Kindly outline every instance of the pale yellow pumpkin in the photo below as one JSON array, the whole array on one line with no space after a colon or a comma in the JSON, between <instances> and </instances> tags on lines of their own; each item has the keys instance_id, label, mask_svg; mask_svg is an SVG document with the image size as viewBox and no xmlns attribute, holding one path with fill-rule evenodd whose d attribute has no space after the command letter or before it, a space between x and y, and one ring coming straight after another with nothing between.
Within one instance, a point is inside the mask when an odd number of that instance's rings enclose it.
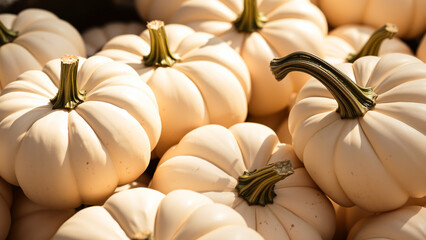
<instances>
[{"instance_id":1,"label":"pale yellow pumpkin","mask_svg":"<svg viewBox=\"0 0 426 240\"><path fill-rule=\"evenodd\" d=\"M334 211L330 202L317 188L294 153L291 145L281 144L273 130L261 124L245 122L234 125L228 129L218 125L207 125L196 129L185 135L179 143L167 151L161 159L149 186L164 193L179 189L188 189L202 193L218 203L222 203L232 207L244 217L249 227L253 228L266 239L331 239L334 233L335 225ZM253 173L247 173L247 172L257 170Z\"/></svg>"},{"instance_id":2,"label":"pale yellow pumpkin","mask_svg":"<svg viewBox=\"0 0 426 240\"><path fill-rule=\"evenodd\" d=\"M170 22L188 25L198 31L209 32L221 38L239 52L249 69L252 80L252 94L249 104L249 114L256 115L269 115L284 109L291 100L292 92L297 92L310 77L300 73L295 73L288 76L285 81L277 82L269 71L269 61L275 57L283 56L295 51L302 50L323 56L323 49L324 39L328 31L325 16L317 7L308 1L292 0L277 1L273 0L186 0L174 14Z\"/></svg>"},{"instance_id":3,"label":"pale yellow pumpkin","mask_svg":"<svg viewBox=\"0 0 426 240\"><path fill-rule=\"evenodd\" d=\"M13 199L13 195L12 190L10 185L2 179L0 177L0 220L1 218L0 225L0 240L4 240L7 236L10 228L11 223L11 219L10 208L11 208Z\"/></svg>"},{"instance_id":4,"label":"pale yellow pumpkin","mask_svg":"<svg viewBox=\"0 0 426 240\"><path fill-rule=\"evenodd\" d=\"M173 14L180 6L180 5L187 0L134 0L135 8L137 12L142 19L146 21L160 20L166 23L170 23L170 18Z\"/></svg>"},{"instance_id":5,"label":"pale yellow pumpkin","mask_svg":"<svg viewBox=\"0 0 426 240\"><path fill-rule=\"evenodd\" d=\"M107 200L103 206L95 206L86 208L80 211L63 224L52 239L54 240L69 239L132 239L179 240L236 239L259 240L263 239L260 235L248 227L242 217L235 211L227 206L215 203L201 194L186 190L177 190L165 195L150 188L135 188L114 194Z\"/></svg>"},{"instance_id":6,"label":"pale yellow pumpkin","mask_svg":"<svg viewBox=\"0 0 426 240\"><path fill-rule=\"evenodd\" d=\"M296 102L289 115L289 127L293 142L295 153L304 164L311 177L328 196L340 205L347 207L355 205L372 212L387 211L402 207L409 198L421 198L426 196L426 149L423 145L426 141L426 130L424 120L426 113L426 64L415 57L406 54L392 53L379 57L368 56L360 58L353 63L344 63L334 67L312 54L301 52L296 52L285 57L272 60L271 66L278 79L282 78L290 71L304 71L316 77L309 80L299 93Z\"/></svg>"},{"instance_id":7,"label":"pale yellow pumpkin","mask_svg":"<svg viewBox=\"0 0 426 240\"><path fill-rule=\"evenodd\" d=\"M61 59L55 59L47 63L42 71L36 70L28 71L20 75L17 80L9 84L3 91L0 97L0 150L2 154L0 158L0 175L9 183L20 186L27 197L35 203L53 208L73 208L83 204L93 204L102 202L113 193L116 187L133 181L143 173L150 161L150 153L158 141L161 130L161 122L155 97L152 91L144 82L140 81L138 74L128 66L105 57L96 56L86 59L80 58L80 65L75 56L66 56Z\"/></svg>"},{"instance_id":8,"label":"pale yellow pumpkin","mask_svg":"<svg viewBox=\"0 0 426 240\"><path fill-rule=\"evenodd\" d=\"M150 86L156 97L159 107L162 124L162 131L160 139L155 151L157 156L161 157L164 152L179 141L189 131L200 126L211 123L227 126L244 121L247 115L247 102L250 96L250 76L246 65L239 55L224 42L210 34L195 31L187 26L176 24L165 25L160 21L153 21L148 24L148 29L139 36L135 35L124 35L116 37L106 43L103 49L97 55L107 56L117 61L125 63L132 67L140 74L140 78Z\"/></svg>"},{"instance_id":9,"label":"pale yellow pumpkin","mask_svg":"<svg viewBox=\"0 0 426 240\"><path fill-rule=\"evenodd\" d=\"M12 223L9 235L8 236L8 240L46 239L50 239L55 233L61 225L73 215L75 214L76 210L74 209L69 209L57 210L38 205L27 198L19 188L14 193L13 205L11 210L12 214Z\"/></svg>"},{"instance_id":10,"label":"pale yellow pumpkin","mask_svg":"<svg viewBox=\"0 0 426 240\"><path fill-rule=\"evenodd\" d=\"M105 43L112 39L114 37L119 35L130 34L140 34L146 28L142 23L133 21L134 22L126 22L114 21L105 24L105 25L98 27L92 27L84 31L82 34L83 39L85 43L86 51L87 56L91 56L101 50Z\"/></svg>"},{"instance_id":11,"label":"pale yellow pumpkin","mask_svg":"<svg viewBox=\"0 0 426 240\"><path fill-rule=\"evenodd\" d=\"M365 25L348 24L340 26L330 31L325 40L325 54L324 59L333 64L342 63L347 61L352 62L360 57L369 55L380 56L394 52L412 55L413 54L409 46L404 42L394 36L398 30L397 26L393 24L387 24L376 30L372 27Z\"/></svg>"},{"instance_id":12,"label":"pale yellow pumpkin","mask_svg":"<svg viewBox=\"0 0 426 240\"><path fill-rule=\"evenodd\" d=\"M352 240L379 239L386 240L418 240L425 239L426 235L426 207L418 206L407 206L396 210L364 218L357 222L351 229L347 239Z\"/></svg>"},{"instance_id":13,"label":"pale yellow pumpkin","mask_svg":"<svg viewBox=\"0 0 426 240\"><path fill-rule=\"evenodd\" d=\"M416 56L424 62L426 62L426 34L424 34L420 42L416 51Z\"/></svg>"},{"instance_id":14,"label":"pale yellow pumpkin","mask_svg":"<svg viewBox=\"0 0 426 240\"><path fill-rule=\"evenodd\" d=\"M377 28L388 22L391 22L397 25L400 30L397 35L398 36L404 38L414 38L420 36L426 29L426 1L422 0L317 0L317 4L327 17L327 19L331 26L335 27L347 24L365 24Z\"/></svg>"},{"instance_id":15,"label":"pale yellow pumpkin","mask_svg":"<svg viewBox=\"0 0 426 240\"><path fill-rule=\"evenodd\" d=\"M83 57L86 56L84 43L82 38L78 31L69 23L60 19L54 14L46 10L29 8L22 11L17 15L4 13L0 14L0 35L6 38L0 38L0 88L2 89L9 83L13 81L22 73L28 70L41 70L44 65L50 60L61 57L66 54L72 54Z\"/></svg>"}]
</instances>

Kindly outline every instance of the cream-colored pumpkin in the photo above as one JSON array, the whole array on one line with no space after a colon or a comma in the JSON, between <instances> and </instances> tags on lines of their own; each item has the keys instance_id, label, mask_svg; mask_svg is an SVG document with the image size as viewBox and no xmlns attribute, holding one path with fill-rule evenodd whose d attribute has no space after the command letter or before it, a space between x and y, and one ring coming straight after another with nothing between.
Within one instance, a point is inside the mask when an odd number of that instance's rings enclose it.
<instances>
[{"instance_id":1,"label":"cream-colored pumpkin","mask_svg":"<svg viewBox=\"0 0 426 240\"><path fill-rule=\"evenodd\" d=\"M137 12L142 19L146 21L161 20L166 23L170 23L170 18L173 14L180 6L180 5L187 0L134 0L135 8Z\"/></svg>"},{"instance_id":2,"label":"cream-colored pumpkin","mask_svg":"<svg viewBox=\"0 0 426 240\"><path fill-rule=\"evenodd\" d=\"M426 235L426 207L418 206L407 206L396 210L364 218L357 222L351 229L347 239L350 240L378 239L389 240L416 240L425 239Z\"/></svg>"},{"instance_id":3,"label":"cream-colored pumpkin","mask_svg":"<svg viewBox=\"0 0 426 240\"><path fill-rule=\"evenodd\" d=\"M12 223L9 235L8 236L8 240L46 239L51 239L51 238L62 224L73 215L75 214L76 210L72 209L57 210L42 206L39 205L29 200L19 188L14 193L14 199L12 209Z\"/></svg>"},{"instance_id":4,"label":"cream-colored pumpkin","mask_svg":"<svg viewBox=\"0 0 426 240\"><path fill-rule=\"evenodd\" d=\"M105 43L112 39L114 37L119 35L130 34L139 34L146 29L142 23L138 22L125 22L116 21L110 22L102 26L98 27L93 27L86 30L81 34L85 43L86 51L87 56L91 56L101 50Z\"/></svg>"},{"instance_id":5,"label":"cream-colored pumpkin","mask_svg":"<svg viewBox=\"0 0 426 240\"><path fill-rule=\"evenodd\" d=\"M271 62L272 68L277 75L277 79L281 79L289 71L305 71L318 77L308 81L299 93L296 103L289 114L289 126L296 154L303 162L311 177L328 196L340 205L347 207L357 205L363 209L375 212L392 210L401 207L410 198L421 198L426 196L426 149L424 144L426 140L426 130L424 120L426 113L426 64L413 56L397 53L392 53L379 57L368 56L360 58L352 64L348 63L336 65L344 75L339 76L334 67L311 54L298 52ZM331 94L324 84L334 89Z\"/></svg>"},{"instance_id":6,"label":"cream-colored pumpkin","mask_svg":"<svg viewBox=\"0 0 426 240\"><path fill-rule=\"evenodd\" d=\"M128 66L105 57L95 56L87 59L81 58L77 69L74 57L67 56L61 59L56 59L48 62L42 70L26 71L4 89L0 97L0 150L2 154L0 158L0 175L7 181L22 188L26 196L35 203L53 208L73 208L83 204L93 204L102 202L111 195L116 187L133 181L143 173L150 161L150 153L158 141L161 130L161 122L155 97L152 91L144 82L140 81L138 74ZM60 79L65 76L70 83L61 84L59 90L64 91L65 97L85 90L84 101L78 104L77 100L67 102L71 107L67 109L50 101L57 95ZM76 72L66 73L67 67L73 67ZM68 77L67 73L77 78ZM60 101L63 94L59 94Z\"/></svg>"},{"instance_id":7,"label":"cream-colored pumpkin","mask_svg":"<svg viewBox=\"0 0 426 240\"><path fill-rule=\"evenodd\" d=\"M290 74L285 81L277 82L269 70L269 63L271 59L289 54L294 51L303 50L322 56L323 52L324 39L328 31L325 17L319 9L308 1L290 0L277 1L273 0L186 0L169 21L187 25L198 31L209 32L223 39L240 53L248 67L252 78L252 94L249 104L249 114L256 115L268 115L284 109L291 102L291 92L297 92L310 77L300 73Z\"/></svg>"},{"instance_id":8,"label":"cream-colored pumpkin","mask_svg":"<svg viewBox=\"0 0 426 240\"><path fill-rule=\"evenodd\" d=\"M396 24L399 29L397 36L404 38L414 38L420 36L426 29L426 1L422 0L318 0L317 4L324 13L325 14L330 25L334 27L349 24L365 24L377 28L388 22Z\"/></svg>"},{"instance_id":9,"label":"cream-colored pumpkin","mask_svg":"<svg viewBox=\"0 0 426 240\"><path fill-rule=\"evenodd\" d=\"M352 54L376 55L372 52L377 52L377 56L382 56L386 54L394 52L412 55L413 54L409 46L404 42L393 35L397 33L397 27L392 24L387 24L377 30L372 27L365 25L347 24L349 25L343 25L330 31L325 40L325 54L324 59L333 64L342 63L347 62L347 58ZM370 45L365 48L363 48L368 41ZM375 33L376 33L374 38L370 37ZM363 49L363 53L359 53Z\"/></svg>"},{"instance_id":10,"label":"cream-colored pumpkin","mask_svg":"<svg viewBox=\"0 0 426 240\"><path fill-rule=\"evenodd\" d=\"M201 194L186 190L177 190L165 195L150 188L135 188L114 194L107 200L103 206L95 206L86 208L80 211L63 224L54 236L52 240L71 239L134 239L179 240L236 239L259 240L263 239L260 235L248 227L242 217L235 211L227 206L215 203Z\"/></svg>"},{"instance_id":11,"label":"cream-colored pumpkin","mask_svg":"<svg viewBox=\"0 0 426 240\"><path fill-rule=\"evenodd\" d=\"M416 51L416 56L424 62L426 62L426 34L424 34L420 42Z\"/></svg>"},{"instance_id":12,"label":"cream-colored pumpkin","mask_svg":"<svg viewBox=\"0 0 426 240\"><path fill-rule=\"evenodd\" d=\"M242 215L247 222L248 226L256 230L266 239L331 239L334 233L335 223L334 211L330 202L317 188L294 153L291 145L281 144L276 135L271 129L263 125L255 123L239 123L228 129L218 125L209 125L198 128L185 135L179 143L168 151L161 159L149 187L151 187L165 193L178 189L188 189L202 193L218 203L222 203L232 207ZM238 180L246 171L261 170L267 166L271 178L253 185L261 193L261 197L254 194L249 196L256 200L249 203L245 198L238 196L244 192L235 189L243 185ZM283 180L277 181L288 174L286 167L281 165L283 160L291 160L295 172ZM275 196L270 190L275 191L276 195L273 199L263 197ZM274 163L275 170L270 169L269 163Z\"/></svg>"},{"instance_id":13,"label":"cream-colored pumpkin","mask_svg":"<svg viewBox=\"0 0 426 240\"><path fill-rule=\"evenodd\" d=\"M336 232L333 239L339 240L342 239L347 239L350 230L356 223L362 219L367 217L380 215L380 213L375 213L364 210L356 206L346 208L341 206L337 204L332 201L332 203L336 213ZM410 199L403 207L412 206L418 206L426 203L426 197L419 199Z\"/></svg>"},{"instance_id":14,"label":"cream-colored pumpkin","mask_svg":"<svg viewBox=\"0 0 426 240\"><path fill-rule=\"evenodd\" d=\"M0 88L2 89L9 83L13 81L22 73L28 70L41 70L44 65L50 60L61 57L66 54L72 54L83 57L86 56L84 43L82 38L78 31L69 23L60 19L54 14L46 10L29 8L22 11L18 15L4 13L0 14L0 21L6 29L10 30L17 31L17 36L13 37L6 43L0 40ZM0 28L0 35L6 34Z\"/></svg>"},{"instance_id":15,"label":"cream-colored pumpkin","mask_svg":"<svg viewBox=\"0 0 426 240\"><path fill-rule=\"evenodd\" d=\"M164 26L161 21L153 21L148 24L148 29L139 36L135 35L122 35L110 40L97 55L107 56L117 61L125 63L131 66L140 74L140 78L150 86L156 97L159 107L162 124L162 133L155 152L159 158L169 148L175 144L189 131L200 126L211 123L227 126L244 121L247 115L247 102L250 96L250 77L247 67L239 55L224 42L210 34L197 32L186 26L177 24L171 24ZM154 46L150 48L150 42ZM159 61L154 63L153 59ZM165 37L158 35L164 35L165 30Z\"/></svg>"},{"instance_id":16,"label":"cream-colored pumpkin","mask_svg":"<svg viewBox=\"0 0 426 240\"><path fill-rule=\"evenodd\" d=\"M0 177L0 220L1 218L0 225L0 240L4 240L7 236L10 228L11 222L11 216L10 209L12 205L13 197L13 195L12 190L10 185L2 179Z\"/></svg>"}]
</instances>

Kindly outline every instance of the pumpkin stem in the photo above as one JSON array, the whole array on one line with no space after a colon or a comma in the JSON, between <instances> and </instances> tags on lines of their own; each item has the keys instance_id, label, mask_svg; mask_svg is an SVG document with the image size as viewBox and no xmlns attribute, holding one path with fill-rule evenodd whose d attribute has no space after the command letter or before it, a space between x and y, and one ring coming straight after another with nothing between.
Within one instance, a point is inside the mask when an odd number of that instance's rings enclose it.
<instances>
[{"instance_id":1,"label":"pumpkin stem","mask_svg":"<svg viewBox=\"0 0 426 240\"><path fill-rule=\"evenodd\" d=\"M366 56L378 56L379 51L382 43L385 39L392 39L396 34L398 30L397 26L391 23L388 23L376 30L370 37L361 50L357 53L353 53L349 54L347 58L346 57L347 62L353 63L356 60L361 57Z\"/></svg>"},{"instance_id":2,"label":"pumpkin stem","mask_svg":"<svg viewBox=\"0 0 426 240\"><path fill-rule=\"evenodd\" d=\"M61 58L61 64L60 85L56 96L50 100L53 105L52 109L65 109L70 110L74 108L79 104L83 102L85 97L85 91L79 91L77 87L77 71L79 62L78 57L71 55L66 55Z\"/></svg>"},{"instance_id":3,"label":"pumpkin stem","mask_svg":"<svg viewBox=\"0 0 426 240\"><path fill-rule=\"evenodd\" d=\"M5 44L11 42L18 36L18 32L10 29L7 29L1 21L0 22L0 46L4 45Z\"/></svg>"},{"instance_id":4,"label":"pumpkin stem","mask_svg":"<svg viewBox=\"0 0 426 240\"><path fill-rule=\"evenodd\" d=\"M239 196L246 200L249 205L259 205L264 206L267 204L273 203L273 198L277 195L274 191L275 185L278 181L282 180L288 176L294 173L291 162L290 160L285 160L266 165L259 169L249 172L245 172L242 176L239 177L239 182L236 188L239 194Z\"/></svg>"},{"instance_id":5,"label":"pumpkin stem","mask_svg":"<svg viewBox=\"0 0 426 240\"><path fill-rule=\"evenodd\" d=\"M176 55L172 54L169 48L166 34L163 21L155 20L148 23L147 26L150 36L150 42L151 50L149 54L143 57L144 64L147 66L165 67L169 67L173 65L173 64L180 59Z\"/></svg>"},{"instance_id":6,"label":"pumpkin stem","mask_svg":"<svg viewBox=\"0 0 426 240\"><path fill-rule=\"evenodd\" d=\"M368 110L374 107L377 94L370 88L365 88L360 86L355 83L347 76L339 70L320 58L310 53L298 51L281 58L276 58L271 61L270 66L273 73L278 81L282 80L287 74L293 71L300 71L311 75L317 79L331 92L338 104L337 112L339 113L342 119L347 118L354 118L363 116Z\"/></svg>"},{"instance_id":7,"label":"pumpkin stem","mask_svg":"<svg viewBox=\"0 0 426 240\"><path fill-rule=\"evenodd\" d=\"M243 11L239 17L234 21L234 25L239 32L243 32L250 33L262 28L267 20L265 16L263 14L259 12L257 5L257 0L244 0L244 7Z\"/></svg>"},{"instance_id":8,"label":"pumpkin stem","mask_svg":"<svg viewBox=\"0 0 426 240\"><path fill-rule=\"evenodd\" d=\"M154 238L150 230L144 230L146 231L136 233L131 239L132 240L154 240Z\"/></svg>"}]
</instances>

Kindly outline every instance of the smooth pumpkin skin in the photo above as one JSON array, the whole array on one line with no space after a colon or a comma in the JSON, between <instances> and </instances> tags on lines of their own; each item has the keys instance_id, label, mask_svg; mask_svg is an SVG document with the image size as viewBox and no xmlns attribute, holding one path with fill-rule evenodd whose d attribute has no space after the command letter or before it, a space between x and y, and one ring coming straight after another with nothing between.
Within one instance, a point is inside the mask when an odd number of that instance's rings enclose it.
<instances>
[{"instance_id":1,"label":"smooth pumpkin skin","mask_svg":"<svg viewBox=\"0 0 426 240\"><path fill-rule=\"evenodd\" d=\"M65 21L60 19L54 14L46 10L30 8L22 11L18 14L0 14L0 19L7 28L18 32L18 37L11 42L0 46L0 88L2 89L9 83L13 81L22 73L28 70L41 70L46 63L50 60L61 57L66 54L71 54L83 57L86 57L85 46L82 38L80 34L72 25Z\"/></svg>"},{"instance_id":2,"label":"smooth pumpkin skin","mask_svg":"<svg viewBox=\"0 0 426 240\"><path fill-rule=\"evenodd\" d=\"M222 203L232 207L242 215L247 222L248 226L256 230L266 239L331 239L334 233L335 223L334 211L330 202L317 188L295 155L291 145L281 144L273 130L263 125L255 123L238 123L228 129L218 125L207 125L196 129L185 135L179 143L168 151L161 159L151 182L150 187L165 193L178 189L188 189L202 193L218 203ZM236 188L238 181L238 177L246 171L257 169L267 164L286 159L292 162L295 173L280 181L275 186L276 196L273 203L265 206L255 205L250 205L243 199L239 197Z\"/></svg>"},{"instance_id":3,"label":"smooth pumpkin skin","mask_svg":"<svg viewBox=\"0 0 426 240\"><path fill-rule=\"evenodd\" d=\"M257 0L259 11L265 15L267 20L262 29L259 29L252 33L238 32L233 23L243 10L243 0L186 0L169 21L187 25L198 31L209 32L221 38L239 52L249 69L252 81L252 93L249 105L249 114L256 115L269 115L284 109L291 102L291 92L297 92L310 77L301 73L292 73L282 81L276 81L269 68L269 61L275 57L284 56L294 51L302 50L313 53L319 56L323 56L323 49L324 39L328 30L325 17L319 9L308 1L288 0L281 1L269 0Z\"/></svg>"},{"instance_id":4,"label":"smooth pumpkin skin","mask_svg":"<svg viewBox=\"0 0 426 240\"><path fill-rule=\"evenodd\" d=\"M422 0L318 0L317 4L324 13L331 26L335 27L347 24L365 24L377 28L388 22L396 24L399 29L397 36L403 38L415 38L421 35L426 29L426 15L424 14L426 10L426 1Z\"/></svg>"},{"instance_id":5,"label":"smooth pumpkin skin","mask_svg":"<svg viewBox=\"0 0 426 240\"><path fill-rule=\"evenodd\" d=\"M359 59L352 64L348 63L335 65L360 86L369 87L378 95L375 106L362 117L351 119L342 119L336 111L337 103L328 90L316 79L309 80L299 94L295 105L289 115L289 126L295 152L304 164L311 177L328 196L340 205L347 207L355 205L372 212L387 211L401 207L410 198L423 198L426 194L426 166L423 161L426 157L426 150L424 146L426 130L424 122L426 107L424 94L426 90L426 64L411 55L392 53L381 57L368 56Z\"/></svg>"},{"instance_id":6,"label":"smooth pumpkin skin","mask_svg":"<svg viewBox=\"0 0 426 240\"><path fill-rule=\"evenodd\" d=\"M244 121L247 115L247 102L250 96L251 88L250 77L247 67L239 55L224 42L210 34L195 31L187 26L176 24L167 24L165 29L171 52L179 56L181 60L170 67L147 67L141 60L143 56L150 54L150 39L148 29L139 36L135 35L122 35L114 38L105 44L104 48L97 55L107 56L117 61L125 63L134 68L139 74L141 79L149 85L155 94L159 107L162 124L162 134L155 150L156 155L161 157L167 149L174 145L189 131L203 125L212 123L227 126Z\"/></svg>"},{"instance_id":7,"label":"smooth pumpkin skin","mask_svg":"<svg viewBox=\"0 0 426 240\"><path fill-rule=\"evenodd\" d=\"M144 25L140 22L132 21L134 22L126 22L115 21L106 23L102 26L89 28L82 33L82 36L85 43L86 52L87 56L92 56L102 48L106 42L117 36L127 34L139 34L146 29Z\"/></svg>"},{"instance_id":8,"label":"smooth pumpkin skin","mask_svg":"<svg viewBox=\"0 0 426 240\"><path fill-rule=\"evenodd\" d=\"M350 240L376 239L391 240L413 240L424 239L426 235L426 207L422 206L407 206L396 210L364 218L357 222L351 229L347 239Z\"/></svg>"},{"instance_id":9,"label":"smooth pumpkin skin","mask_svg":"<svg viewBox=\"0 0 426 240\"><path fill-rule=\"evenodd\" d=\"M11 187L7 182L0 178L0 220L1 218L0 225L0 238L1 240L6 239L7 236L10 228L11 222L11 216L10 209L12 205L13 199L13 195Z\"/></svg>"},{"instance_id":10,"label":"smooth pumpkin skin","mask_svg":"<svg viewBox=\"0 0 426 240\"><path fill-rule=\"evenodd\" d=\"M39 205L31 201L25 196L21 190L17 189L14 193L14 198L13 205L11 210L12 214L12 223L8 239L13 240L36 239L50 239L62 224L73 215L75 214L76 210L74 209L69 209L57 210Z\"/></svg>"},{"instance_id":11,"label":"smooth pumpkin skin","mask_svg":"<svg viewBox=\"0 0 426 240\"><path fill-rule=\"evenodd\" d=\"M147 188L135 188L114 194L107 200L103 206L97 206L86 208L80 211L62 225L52 239L56 240L61 239L130 239L139 233L147 230L151 232L156 240L180 239L184 240L201 239L249 239L258 240L263 239L260 235L248 227L242 217L233 209L221 204L217 204L201 194L186 190L177 190L165 195L155 190Z\"/></svg>"},{"instance_id":12,"label":"smooth pumpkin skin","mask_svg":"<svg viewBox=\"0 0 426 240\"><path fill-rule=\"evenodd\" d=\"M367 25L351 24L347 24L338 27L329 32L329 33L325 39L325 60L332 64L342 63L346 62L346 58L349 54L358 53L376 29ZM380 48L378 56L394 52L413 55L413 53L408 45L398 38L394 37L395 38L384 40Z\"/></svg>"},{"instance_id":13,"label":"smooth pumpkin skin","mask_svg":"<svg viewBox=\"0 0 426 240\"><path fill-rule=\"evenodd\" d=\"M148 21L157 20L161 20L166 23L170 23L170 18L173 14L180 6L180 5L187 0L135 0L134 2L136 11L143 20Z\"/></svg>"},{"instance_id":14,"label":"smooth pumpkin skin","mask_svg":"<svg viewBox=\"0 0 426 240\"><path fill-rule=\"evenodd\" d=\"M416 52L416 56L424 62L426 62L426 35L425 33L421 40L419 44Z\"/></svg>"},{"instance_id":15,"label":"smooth pumpkin skin","mask_svg":"<svg viewBox=\"0 0 426 240\"><path fill-rule=\"evenodd\" d=\"M140 81L137 73L128 66L105 57L95 56L87 59L81 58L77 78L77 85L80 90L86 91L85 101L70 111L60 109L52 110L50 99L56 96L60 73L60 59L49 61L41 71L37 70L24 72L19 78L4 89L0 97L0 150L3 154L0 159L0 175L7 181L22 188L27 197L38 204L56 208L74 208L83 204L95 204L103 201L113 192L116 187L133 181L143 173L150 161L150 153L158 141L161 130L161 122L155 97L152 91L144 82Z\"/></svg>"}]
</instances>

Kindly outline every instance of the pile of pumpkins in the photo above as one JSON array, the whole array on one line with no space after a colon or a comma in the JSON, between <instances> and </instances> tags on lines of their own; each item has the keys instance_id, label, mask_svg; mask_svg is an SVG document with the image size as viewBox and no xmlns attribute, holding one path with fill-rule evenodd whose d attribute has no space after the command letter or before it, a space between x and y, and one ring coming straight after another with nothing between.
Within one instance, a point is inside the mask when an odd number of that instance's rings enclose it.
<instances>
[{"instance_id":1,"label":"pile of pumpkins","mask_svg":"<svg viewBox=\"0 0 426 240\"><path fill-rule=\"evenodd\" d=\"M135 0L133 4L140 17L140 22L113 22L81 32L48 10L27 8L18 14L0 13L0 239L268 239L426 239L426 43L426 1L346 0ZM408 46L408 40L417 44Z\"/></svg>"}]
</instances>

